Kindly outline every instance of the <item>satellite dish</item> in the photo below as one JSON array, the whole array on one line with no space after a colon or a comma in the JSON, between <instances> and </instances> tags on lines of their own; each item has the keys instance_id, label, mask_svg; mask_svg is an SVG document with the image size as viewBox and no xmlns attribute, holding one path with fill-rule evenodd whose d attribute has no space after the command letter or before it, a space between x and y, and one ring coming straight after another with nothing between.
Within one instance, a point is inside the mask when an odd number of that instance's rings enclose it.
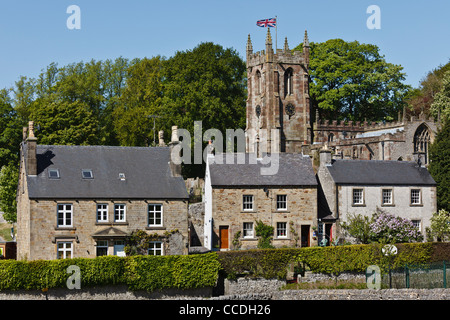
<instances>
[{"instance_id":1,"label":"satellite dish","mask_svg":"<svg viewBox=\"0 0 450 320\"><path fill-rule=\"evenodd\" d=\"M385 256L396 255L398 252L397 246L388 244L389 245L385 245L382 249L382 252Z\"/></svg>"}]
</instances>

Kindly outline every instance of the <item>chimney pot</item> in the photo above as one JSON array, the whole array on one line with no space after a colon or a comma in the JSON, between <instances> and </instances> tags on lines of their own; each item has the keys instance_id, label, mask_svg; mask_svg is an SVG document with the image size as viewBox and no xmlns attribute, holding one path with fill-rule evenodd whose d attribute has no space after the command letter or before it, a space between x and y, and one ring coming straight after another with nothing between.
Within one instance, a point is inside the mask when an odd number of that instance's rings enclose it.
<instances>
[{"instance_id":1,"label":"chimney pot","mask_svg":"<svg viewBox=\"0 0 450 320\"><path fill-rule=\"evenodd\" d=\"M27 154L26 164L27 174L30 175L37 175L37 155L36 157L37 149L37 139L34 135L34 125L33 121L29 121L28 132L29 130L29 135L27 139L26 138Z\"/></svg>"}]
</instances>

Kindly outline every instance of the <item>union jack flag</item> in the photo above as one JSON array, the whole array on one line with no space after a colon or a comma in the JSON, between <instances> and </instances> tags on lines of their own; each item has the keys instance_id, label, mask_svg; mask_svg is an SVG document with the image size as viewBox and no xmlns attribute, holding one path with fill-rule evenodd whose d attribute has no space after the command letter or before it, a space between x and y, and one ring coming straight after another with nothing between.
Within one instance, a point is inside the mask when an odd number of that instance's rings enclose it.
<instances>
[{"instance_id":1,"label":"union jack flag","mask_svg":"<svg viewBox=\"0 0 450 320\"><path fill-rule=\"evenodd\" d=\"M266 19L258 20L256 24L260 27L276 27L276 18L268 18L270 19Z\"/></svg>"}]
</instances>

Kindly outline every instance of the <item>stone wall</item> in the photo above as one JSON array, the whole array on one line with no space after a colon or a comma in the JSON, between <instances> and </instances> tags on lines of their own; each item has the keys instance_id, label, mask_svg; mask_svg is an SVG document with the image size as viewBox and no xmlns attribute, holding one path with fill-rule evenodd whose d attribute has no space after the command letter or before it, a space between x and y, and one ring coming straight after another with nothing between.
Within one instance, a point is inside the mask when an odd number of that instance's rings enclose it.
<instances>
[{"instance_id":1,"label":"stone wall","mask_svg":"<svg viewBox=\"0 0 450 320\"><path fill-rule=\"evenodd\" d=\"M190 246L204 246L204 225L205 205L204 201L197 203L189 204L188 215L189 215L190 231Z\"/></svg>"},{"instance_id":2,"label":"stone wall","mask_svg":"<svg viewBox=\"0 0 450 320\"><path fill-rule=\"evenodd\" d=\"M51 289L46 293L39 290L0 291L0 300L115 300L152 300L156 299L173 300L198 300L202 299L211 300L311 300L315 301L338 300L450 300L450 289L387 289L379 290L367 289L361 290L339 289L293 290L280 290L276 287L279 285L278 280L253 280L249 282L245 281L238 281L242 290L219 296L212 297L212 288L202 288L186 290L182 290L172 289L153 292L139 291L130 291L124 286L111 286L76 289L71 290L67 289ZM247 290L243 291L246 285L248 285ZM263 287L267 291L261 291ZM258 286L256 282L262 283Z\"/></svg>"},{"instance_id":3,"label":"stone wall","mask_svg":"<svg viewBox=\"0 0 450 320\"><path fill-rule=\"evenodd\" d=\"M117 238L118 234L111 234L110 239L105 235L101 238L108 241L108 254L114 254L114 244L116 240L123 240L125 235L137 229L142 229L151 234L156 233L160 235L177 229L181 237L172 237L172 241L183 242L173 244L165 243L164 254L187 254L188 232L188 224L187 203L182 201L162 200L119 200L109 201L77 200L69 199L65 201L41 200L29 200L30 212L19 211L18 227L23 233L26 220L29 224L30 241L28 246L26 241L18 241L18 259L26 258L30 260L43 259L57 259L57 241L68 241L72 243L73 249L73 257L91 258L96 256L96 239L94 234L112 227L121 234L122 238ZM163 204L163 225L159 227L148 227L148 207L149 203ZM57 204L72 204L72 227L57 227ZM114 222L114 204L126 204L125 222ZM108 205L108 222L97 222L97 207L99 203ZM20 239L25 236L20 235Z\"/></svg>"},{"instance_id":4,"label":"stone wall","mask_svg":"<svg viewBox=\"0 0 450 320\"><path fill-rule=\"evenodd\" d=\"M313 243L312 232L312 227L317 225L317 188L290 188L286 187L281 189L270 187L267 194L262 188L244 188L240 189L216 188L213 189L213 197L214 201L212 211L214 212L213 241L213 247L218 244L220 227L224 226L228 227L228 248L232 248L232 241L237 232L241 232L240 240L242 249L256 248L258 240L254 230L252 238L243 238L243 223L252 221L255 228L255 221L260 220L264 223L273 226L275 234L272 243L275 247L290 246L295 246L296 242L299 247L301 243L301 226L309 226L310 233L302 236L309 237L309 242L310 246L318 243ZM277 195L287 195L287 210L277 210L276 205ZM277 222L286 222L287 226L287 237L276 237ZM243 195L253 195L253 210L243 210ZM291 230L291 220L293 224Z\"/></svg>"}]
</instances>

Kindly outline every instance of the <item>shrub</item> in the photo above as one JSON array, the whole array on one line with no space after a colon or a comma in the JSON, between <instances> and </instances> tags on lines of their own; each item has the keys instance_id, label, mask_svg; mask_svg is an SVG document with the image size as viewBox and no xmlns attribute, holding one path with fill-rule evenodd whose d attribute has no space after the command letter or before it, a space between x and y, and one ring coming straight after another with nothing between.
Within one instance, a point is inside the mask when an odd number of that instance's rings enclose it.
<instances>
[{"instance_id":1,"label":"shrub","mask_svg":"<svg viewBox=\"0 0 450 320\"><path fill-rule=\"evenodd\" d=\"M372 241L387 243L418 242L422 241L423 237L417 227L415 227L411 220L398 217L382 212L374 214L372 223L370 224L371 238Z\"/></svg>"},{"instance_id":2,"label":"shrub","mask_svg":"<svg viewBox=\"0 0 450 320\"><path fill-rule=\"evenodd\" d=\"M220 267L216 253L182 256L135 256L129 257L105 256L94 258L82 258L58 260L45 260L27 261L5 260L0 261L0 290L37 289L65 287L68 277L67 269L71 264L80 267L81 279L81 286L84 287L104 285L127 284L131 290L146 290L150 291L167 288L193 288L213 286L217 280Z\"/></svg>"},{"instance_id":3,"label":"shrub","mask_svg":"<svg viewBox=\"0 0 450 320\"><path fill-rule=\"evenodd\" d=\"M325 247L291 248L270 250L262 249L222 252L218 253L219 260L226 274L227 278L232 279L242 275L255 278L260 277L268 279L274 278L285 279L288 266L293 263L302 266L307 266L309 270L315 273L324 273L337 275L342 272L364 272L369 265L378 265L384 273L388 268L389 264L394 268L402 266L406 264L422 264L431 261L433 252L433 245L429 243L398 244L398 254L390 260L381 253L382 244L374 243L369 245L353 245L347 246Z\"/></svg>"}]
</instances>

